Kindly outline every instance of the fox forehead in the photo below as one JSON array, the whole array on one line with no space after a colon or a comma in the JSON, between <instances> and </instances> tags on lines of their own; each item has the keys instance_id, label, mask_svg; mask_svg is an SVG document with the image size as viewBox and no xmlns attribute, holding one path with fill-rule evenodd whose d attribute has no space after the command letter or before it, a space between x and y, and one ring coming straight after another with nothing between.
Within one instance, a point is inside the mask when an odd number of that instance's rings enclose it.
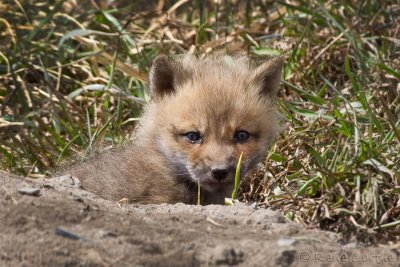
<instances>
[{"instance_id":1,"label":"fox forehead","mask_svg":"<svg viewBox=\"0 0 400 267\"><path fill-rule=\"evenodd\" d=\"M234 135L232 133L239 130L245 130L254 134L266 131L266 123L271 115L267 101L262 101L258 95L244 92L238 93L238 91L232 90L215 86L213 88L205 87L201 84L187 84L175 94L165 99L164 103L160 103L163 107L159 109L159 114L165 114L163 120L168 123L173 131L181 133L192 131L199 131L204 134L215 135L221 137Z\"/></svg>"}]
</instances>

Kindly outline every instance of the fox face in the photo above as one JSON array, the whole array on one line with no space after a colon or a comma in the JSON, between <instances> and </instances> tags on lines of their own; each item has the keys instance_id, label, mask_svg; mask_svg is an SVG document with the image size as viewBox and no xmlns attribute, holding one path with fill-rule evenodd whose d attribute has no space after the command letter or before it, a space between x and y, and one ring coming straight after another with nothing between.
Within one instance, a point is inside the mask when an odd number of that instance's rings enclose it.
<instances>
[{"instance_id":1,"label":"fox face","mask_svg":"<svg viewBox=\"0 0 400 267\"><path fill-rule=\"evenodd\" d=\"M168 166L176 176L186 182L195 184L199 182L202 189L212 193L219 193L225 195L232 191L238 159L243 154L241 170L241 175L244 175L261 160L277 131L278 118L275 103L276 94L280 80L282 61L279 57L263 63L257 67L246 57L240 57L217 56L210 58L200 59L190 56L177 60L164 56L159 56L154 60L150 73L150 86L153 100L145 113L144 123L143 127L146 133L153 133L150 139L155 141L154 147L164 156Z\"/></svg>"}]
</instances>

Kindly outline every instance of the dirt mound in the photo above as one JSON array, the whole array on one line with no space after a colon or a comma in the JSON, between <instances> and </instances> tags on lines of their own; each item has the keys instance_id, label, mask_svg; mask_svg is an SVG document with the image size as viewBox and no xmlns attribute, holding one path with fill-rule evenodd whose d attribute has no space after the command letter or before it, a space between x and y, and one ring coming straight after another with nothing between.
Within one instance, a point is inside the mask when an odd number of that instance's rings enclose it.
<instances>
[{"instance_id":1,"label":"dirt mound","mask_svg":"<svg viewBox=\"0 0 400 267\"><path fill-rule=\"evenodd\" d=\"M0 266L203 266L283 266L356 265L361 263L365 266L395 266L398 262L400 246L370 247L361 247L356 244L340 245L336 234L317 230L308 230L287 220L277 212L243 205L231 206L212 205L206 206L195 206L182 204L168 205L139 205L108 202L80 189L78 181L66 176L52 179L30 180L0 172L1 193L0 208Z\"/></svg>"}]
</instances>

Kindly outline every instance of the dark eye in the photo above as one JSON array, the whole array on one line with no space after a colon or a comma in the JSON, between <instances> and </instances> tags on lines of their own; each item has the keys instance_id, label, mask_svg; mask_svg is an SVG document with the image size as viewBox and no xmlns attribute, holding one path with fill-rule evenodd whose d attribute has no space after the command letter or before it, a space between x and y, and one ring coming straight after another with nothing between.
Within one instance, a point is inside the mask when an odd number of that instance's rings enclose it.
<instances>
[{"instance_id":1,"label":"dark eye","mask_svg":"<svg viewBox=\"0 0 400 267\"><path fill-rule=\"evenodd\" d=\"M246 142L250 136L250 135L247 131L241 130L236 132L234 138L235 136L236 141L241 142Z\"/></svg>"},{"instance_id":2,"label":"dark eye","mask_svg":"<svg viewBox=\"0 0 400 267\"><path fill-rule=\"evenodd\" d=\"M194 142L198 141L202 138L201 137L199 132L189 132L185 134L185 138L189 141L193 143Z\"/></svg>"}]
</instances>

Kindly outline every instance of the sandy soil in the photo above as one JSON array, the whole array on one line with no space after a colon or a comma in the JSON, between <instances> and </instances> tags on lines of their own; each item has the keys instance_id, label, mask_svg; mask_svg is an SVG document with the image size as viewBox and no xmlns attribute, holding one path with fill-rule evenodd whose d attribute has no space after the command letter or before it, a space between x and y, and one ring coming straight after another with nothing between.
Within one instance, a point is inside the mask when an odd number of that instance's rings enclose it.
<instances>
[{"instance_id":1,"label":"sandy soil","mask_svg":"<svg viewBox=\"0 0 400 267\"><path fill-rule=\"evenodd\" d=\"M0 172L0 266L318 266L322 265L327 266L399 266L400 252L400 245L373 247L365 247L355 244L340 244L337 234L316 230L308 230L294 223L286 221L279 212L242 205L232 206L211 205L207 206L194 206L182 204L168 205L149 205L119 204L103 200L81 189L78 181L66 176L52 179L40 180L30 180Z\"/></svg>"}]
</instances>

